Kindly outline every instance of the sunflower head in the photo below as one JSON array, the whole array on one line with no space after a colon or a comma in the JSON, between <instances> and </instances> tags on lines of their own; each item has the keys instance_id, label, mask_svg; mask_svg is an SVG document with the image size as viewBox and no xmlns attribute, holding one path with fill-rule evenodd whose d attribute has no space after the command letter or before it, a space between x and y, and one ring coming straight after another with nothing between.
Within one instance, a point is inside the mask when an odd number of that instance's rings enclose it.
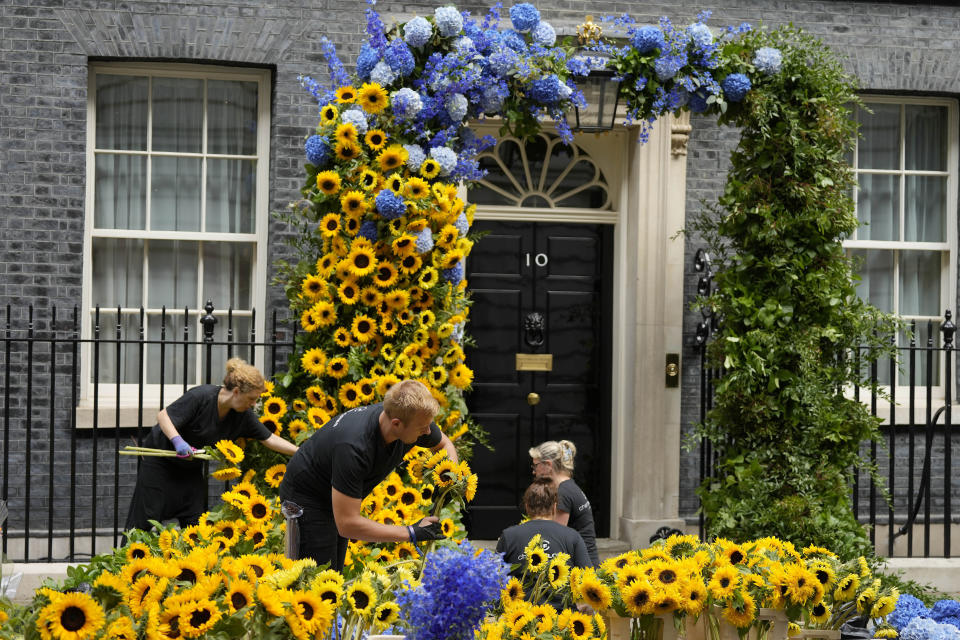
<instances>
[{"instance_id":1,"label":"sunflower head","mask_svg":"<svg viewBox=\"0 0 960 640\"><path fill-rule=\"evenodd\" d=\"M354 103L357 99L357 90L352 86L347 85L340 87L336 90L336 101L341 104L347 104Z\"/></svg>"},{"instance_id":2,"label":"sunflower head","mask_svg":"<svg viewBox=\"0 0 960 640\"><path fill-rule=\"evenodd\" d=\"M407 160L409 155L405 148L398 144L393 144L381 151L377 158L377 162L384 172L388 172L400 168Z\"/></svg>"},{"instance_id":3,"label":"sunflower head","mask_svg":"<svg viewBox=\"0 0 960 640\"><path fill-rule=\"evenodd\" d=\"M427 158L421 165L419 171L420 175L429 180L435 178L440 172L441 168L438 162L431 158Z\"/></svg>"},{"instance_id":4,"label":"sunflower head","mask_svg":"<svg viewBox=\"0 0 960 640\"><path fill-rule=\"evenodd\" d=\"M387 141L387 134L383 131L379 129L371 129L364 135L364 140L369 148L374 151L378 151L384 147Z\"/></svg>"},{"instance_id":5,"label":"sunflower head","mask_svg":"<svg viewBox=\"0 0 960 640\"><path fill-rule=\"evenodd\" d=\"M366 112L376 114L384 110L389 104L388 96L386 90L380 85L376 83L364 83L358 92L357 101Z\"/></svg>"},{"instance_id":6,"label":"sunflower head","mask_svg":"<svg viewBox=\"0 0 960 640\"><path fill-rule=\"evenodd\" d=\"M333 195L340 191L341 185L341 176L335 171L327 170L327 171L318 172L316 180L317 188L326 195Z\"/></svg>"},{"instance_id":7,"label":"sunflower head","mask_svg":"<svg viewBox=\"0 0 960 640\"><path fill-rule=\"evenodd\" d=\"M341 140L336 142L334 149L335 155L338 160L345 162L351 161L359 157L362 151L357 142L346 140Z\"/></svg>"},{"instance_id":8,"label":"sunflower head","mask_svg":"<svg viewBox=\"0 0 960 640\"><path fill-rule=\"evenodd\" d=\"M320 113L321 125L328 126L336 122L338 118L339 112L336 106L332 104L328 104L321 109Z\"/></svg>"}]
</instances>

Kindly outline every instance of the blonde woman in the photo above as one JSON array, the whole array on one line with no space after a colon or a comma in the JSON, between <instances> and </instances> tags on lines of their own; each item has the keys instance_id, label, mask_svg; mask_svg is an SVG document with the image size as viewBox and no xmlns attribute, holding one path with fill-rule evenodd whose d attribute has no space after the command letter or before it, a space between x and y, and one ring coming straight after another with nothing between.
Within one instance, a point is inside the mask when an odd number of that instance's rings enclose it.
<instances>
[{"instance_id":1,"label":"blonde woman","mask_svg":"<svg viewBox=\"0 0 960 640\"><path fill-rule=\"evenodd\" d=\"M146 457L141 461L140 470L125 528L149 530L151 520L162 521L176 519L182 528L197 523L204 509L207 484L201 461L192 459L194 451L206 446L210 446L223 439L234 440L240 437L259 440L268 448L290 456L297 451L296 446L268 430L252 410L265 389L264 378L260 371L240 358L228 359L223 385L201 385L193 388L158 413L157 422L142 446L176 451L177 457Z\"/></svg>"},{"instance_id":2,"label":"blonde woman","mask_svg":"<svg viewBox=\"0 0 960 640\"><path fill-rule=\"evenodd\" d=\"M528 451L532 461L533 475L537 478L548 478L557 490L558 500L555 521L576 530L584 540L591 560L594 566L599 565L595 528L592 510L589 500L572 478L576 453L576 446L568 440L546 441Z\"/></svg>"}]
</instances>

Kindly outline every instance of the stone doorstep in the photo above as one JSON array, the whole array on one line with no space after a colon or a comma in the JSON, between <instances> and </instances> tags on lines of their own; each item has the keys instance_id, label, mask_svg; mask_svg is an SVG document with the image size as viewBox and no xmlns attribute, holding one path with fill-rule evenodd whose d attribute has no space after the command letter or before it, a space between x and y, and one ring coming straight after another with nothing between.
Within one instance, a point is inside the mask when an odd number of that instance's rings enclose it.
<instances>
[{"instance_id":1,"label":"stone doorstep","mask_svg":"<svg viewBox=\"0 0 960 640\"><path fill-rule=\"evenodd\" d=\"M905 578L932 585L956 598L960 598L960 558L889 558L887 564L890 570L902 572ZM8 576L18 572L22 574L18 589L13 599L17 603L25 603L30 601L35 590L40 587L46 578L52 578L57 581L65 580L67 567L72 566L68 563L14 563L2 565L2 576ZM628 544L623 541L605 538L596 540L601 559L612 557L629 550ZM485 540L473 540L473 544L480 547L493 550L497 541Z\"/></svg>"}]
</instances>

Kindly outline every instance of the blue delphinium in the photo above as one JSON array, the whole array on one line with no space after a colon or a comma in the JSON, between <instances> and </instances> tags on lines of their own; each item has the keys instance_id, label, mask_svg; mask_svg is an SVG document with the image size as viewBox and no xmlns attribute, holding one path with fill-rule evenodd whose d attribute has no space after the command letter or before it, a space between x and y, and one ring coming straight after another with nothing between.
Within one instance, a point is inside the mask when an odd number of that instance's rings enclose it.
<instances>
[{"instance_id":1,"label":"blue delphinium","mask_svg":"<svg viewBox=\"0 0 960 640\"><path fill-rule=\"evenodd\" d=\"M387 86L394 82L397 78L397 74L389 65L386 61L380 60L371 71L369 76L369 80L383 86Z\"/></svg>"},{"instance_id":2,"label":"blue delphinium","mask_svg":"<svg viewBox=\"0 0 960 640\"><path fill-rule=\"evenodd\" d=\"M710 45L713 41L713 35L708 26L699 22L689 25L687 28L687 32L690 36L692 41L697 47L702 48Z\"/></svg>"},{"instance_id":3,"label":"blue delphinium","mask_svg":"<svg viewBox=\"0 0 960 640\"><path fill-rule=\"evenodd\" d=\"M428 252L433 248L434 244L431 229L428 227L422 230L417 236L415 242L415 246L418 253L423 254Z\"/></svg>"},{"instance_id":4,"label":"blue delphinium","mask_svg":"<svg viewBox=\"0 0 960 640\"><path fill-rule=\"evenodd\" d=\"M467 541L454 548L440 548L428 554L419 585L414 589L400 591L395 598L406 616L404 621L410 640L450 640L473 637L473 630L477 628L490 608L498 599L502 588L506 585L509 568L503 561L500 555L488 550L477 550ZM458 263L461 280L463 267ZM457 271L456 267L447 271Z\"/></svg>"},{"instance_id":5,"label":"blue delphinium","mask_svg":"<svg viewBox=\"0 0 960 640\"><path fill-rule=\"evenodd\" d=\"M366 117L361 108L358 107L345 110L341 115L341 120L346 123L352 123L360 134L362 135L366 133L368 129L368 122Z\"/></svg>"},{"instance_id":6,"label":"blue delphinium","mask_svg":"<svg viewBox=\"0 0 960 640\"><path fill-rule=\"evenodd\" d=\"M394 39L389 44L384 51L384 59L389 65L392 70L399 73L401 77L407 77L414 69L416 64L412 53L406 43L402 40L398 39Z\"/></svg>"},{"instance_id":7,"label":"blue delphinium","mask_svg":"<svg viewBox=\"0 0 960 640\"><path fill-rule=\"evenodd\" d=\"M377 212L386 219L390 220L401 217L406 211L406 206L403 199L395 194L391 189L383 189L377 195L375 199L375 204Z\"/></svg>"},{"instance_id":8,"label":"blue delphinium","mask_svg":"<svg viewBox=\"0 0 960 640\"><path fill-rule=\"evenodd\" d=\"M540 13L531 3L519 3L512 6L509 11L511 22L514 28L520 32L526 32L536 27L540 20Z\"/></svg>"},{"instance_id":9,"label":"blue delphinium","mask_svg":"<svg viewBox=\"0 0 960 640\"><path fill-rule=\"evenodd\" d=\"M727 100L731 102L740 102L751 88L751 81L746 75L739 73L729 74L722 82L721 85Z\"/></svg>"},{"instance_id":10,"label":"blue delphinium","mask_svg":"<svg viewBox=\"0 0 960 640\"><path fill-rule=\"evenodd\" d=\"M430 156L439 164L443 175L448 175L453 171L457 163L457 155L455 151L447 147L435 147L430 150Z\"/></svg>"},{"instance_id":11,"label":"blue delphinium","mask_svg":"<svg viewBox=\"0 0 960 640\"><path fill-rule=\"evenodd\" d=\"M456 7L450 6L437 8L434 15L437 28L441 35L445 37L451 37L460 33L463 28L463 17Z\"/></svg>"},{"instance_id":12,"label":"blue delphinium","mask_svg":"<svg viewBox=\"0 0 960 640\"><path fill-rule=\"evenodd\" d=\"M662 82L673 78L682 67L687 64L687 58L686 53L675 54L665 53L656 59L654 66L658 79Z\"/></svg>"},{"instance_id":13,"label":"blue delphinium","mask_svg":"<svg viewBox=\"0 0 960 640\"><path fill-rule=\"evenodd\" d=\"M406 43L412 47L419 48L425 45L429 41L432 36L432 25L424 18L419 16L412 19L405 24L403 28L403 36Z\"/></svg>"},{"instance_id":14,"label":"blue delphinium","mask_svg":"<svg viewBox=\"0 0 960 640\"><path fill-rule=\"evenodd\" d=\"M548 47L553 46L556 41L556 33L553 27L546 21L540 21L533 30L531 35L534 42L543 46Z\"/></svg>"},{"instance_id":15,"label":"blue delphinium","mask_svg":"<svg viewBox=\"0 0 960 640\"><path fill-rule=\"evenodd\" d=\"M312 135L306 141L304 146L307 159L309 163L319 167L324 165L329 158L329 147L325 138L319 135Z\"/></svg>"},{"instance_id":16,"label":"blue delphinium","mask_svg":"<svg viewBox=\"0 0 960 640\"><path fill-rule=\"evenodd\" d=\"M402 145L409 155L405 165L412 171L418 171L420 167L426 158L426 155L421 146L414 144L410 144L406 145Z\"/></svg>"},{"instance_id":17,"label":"blue delphinium","mask_svg":"<svg viewBox=\"0 0 960 640\"><path fill-rule=\"evenodd\" d=\"M358 233L358 235L367 239L372 242L376 242L378 238L378 231L376 222L369 220L362 223Z\"/></svg>"},{"instance_id":18,"label":"blue delphinium","mask_svg":"<svg viewBox=\"0 0 960 640\"><path fill-rule=\"evenodd\" d=\"M944 622L946 618L957 618L960 614L960 602L949 599L946 599L937 601L930 611L930 617L939 622Z\"/></svg>"},{"instance_id":19,"label":"blue delphinium","mask_svg":"<svg viewBox=\"0 0 960 640\"><path fill-rule=\"evenodd\" d=\"M369 80L371 71L380 60L380 53L367 42L364 42L361 46L361 50L357 58L356 65L356 72L359 78L363 80Z\"/></svg>"},{"instance_id":20,"label":"blue delphinium","mask_svg":"<svg viewBox=\"0 0 960 640\"><path fill-rule=\"evenodd\" d=\"M898 599L894 611L887 616L887 621L899 631L903 629L913 619L918 616L928 616L928 610L922 601L915 597L909 594L901 594Z\"/></svg>"},{"instance_id":21,"label":"blue delphinium","mask_svg":"<svg viewBox=\"0 0 960 640\"><path fill-rule=\"evenodd\" d=\"M659 28L652 26L642 26L634 31L631 40L631 44L639 53L643 54L648 53L656 49L663 50L666 44L664 33Z\"/></svg>"},{"instance_id":22,"label":"blue delphinium","mask_svg":"<svg viewBox=\"0 0 960 640\"><path fill-rule=\"evenodd\" d=\"M452 121L457 122L462 121L467 114L469 104L467 99L463 94L455 93L448 97L446 104L446 109Z\"/></svg>"},{"instance_id":23,"label":"blue delphinium","mask_svg":"<svg viewBox=\"0 0 960 640\"><path fill-rule=\"evenodd\" d=\"M780 71L782 63L782 54L778 49L769 47L761 47L756 52L754 56L753 63L757 70L766 75L774 75Z\"/></svg>"},{"instance_id":24,"label":"blue delphinium","mask_svg":"<svg viewBox=\"0 0 960 640\"><path fill-rule=\"evenodd\" d=\"M680 85L675 85L667 92L667 110L674 111L687 105L689 101L690 95L686 89Z\"/></svg>"},{"instance_id":25,"label":"blue delphinium","mask_svg":"<svg viewBox=\"0 0 960 640\"><path fill-rule=\"evenodd\" d=\"M321 37L321 50L328 67L330 73L331 83L336 87L344 86L351 84L350 76L343 65L336 51L335 43L325 37Z\"/></svg>"},{"instance_id":26,"label":"blue delphinium","mask_svg":"<svg viewBox=\"0 0 960 640\"><path fill-rule=\"evenodd\" d=\"M391 106L393 113L397 118L404 119L412 119L420 112L423 106L420 94L409 87L404 87L391 94Z\"/></svg>"},{"instance_id":27,"label":"blue delphinium","mask_svg":"<svg viewBox=\"0 0 960 640\"><path fill-rule=\"evenodd\" d=\"M459 284L459 282L463 280L464 276L464 271L462 261L458 261L454 266L448 269L443 269L441 272L443 278L448 282L454 285Z\"/></svg>"}]
</instances>

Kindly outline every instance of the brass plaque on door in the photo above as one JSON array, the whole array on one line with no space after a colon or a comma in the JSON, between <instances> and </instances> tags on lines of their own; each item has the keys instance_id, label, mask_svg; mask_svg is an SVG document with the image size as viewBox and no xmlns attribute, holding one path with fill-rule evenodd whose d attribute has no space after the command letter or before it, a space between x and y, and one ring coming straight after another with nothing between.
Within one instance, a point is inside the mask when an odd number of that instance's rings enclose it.
<instances>
[{"instance_id":1,"label":"brass plaque on door","mask_svg":"<svg viewBox=\"0 0 960 640\"><path fill-rule=\"evenodd\" d=\"M516 371L552 371L553 365L552 354L538 354L516 353Z\"/></svg>"}]
</instances>

